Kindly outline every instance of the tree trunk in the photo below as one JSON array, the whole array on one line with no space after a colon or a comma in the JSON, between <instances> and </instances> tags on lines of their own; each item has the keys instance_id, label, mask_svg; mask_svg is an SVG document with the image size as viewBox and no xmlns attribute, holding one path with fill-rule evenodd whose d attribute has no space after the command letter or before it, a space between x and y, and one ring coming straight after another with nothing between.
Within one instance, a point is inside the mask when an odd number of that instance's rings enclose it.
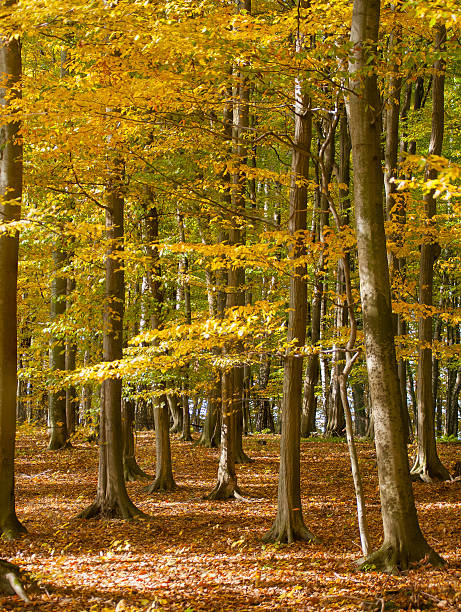
<instances>
[{"instance_id":1,"label":"tree trunk","mask_svg":"<svg viewBox=\"0 0 461 612\"><path fill-rule=\"evenodd\" d=\"M15 516L14 469L16 417L17 369L17 299L18 253L19 238L18 233L1 232L0 237L0 402L0 533L9 540L17 537L26 530ZM0 126L0 224L6 224L17 221L20 217L22 194L22 144L18 134L21 125L12 116L10 123ZM0 104L4 107L9 106L9 99L20 97L21 62L21 44L18 38L0 42L0 73L6 82L0 91Z\"/></svg>"},{"instance_id":2,"label":"tree trunk","mask_svg":"<svg viewBox=\"0 0 461 612\"><path fill-rule=\"evenodd\" d=\"M147 487L146 491L149 493L160 491L173 491L176 487L172 471L171 450L170 445L168 407L166 396L162 396L154 403L154 411L156 442L156 474L155 479L152 484Z\"/></svg>"},{"instance_id":3,"label":"tree trunk","mask_svg":"<svg viewBox=\"0 0 461 612\"><path fill-rule=\"evenodd\" d=\"M71 385L66 388L66 423L69 436L75 432L77 417L78 397L76 389L74 385ZM65 352L65 369L68 371L74 371L76 366L77 344L72 340L66 342ZM68 278L67 280L66 295L66 310L70 305L70 298L76 286L75 280Z\"/></svg>"},{"instance_id":4,"label":"tree trunk","mask_svg":"<svg viewBox=\"0 0 461 612\"><path fill-rule=\"evenodd\" d=\"M411 472L413 478L428 482L435 480L450 480L451 476L438 457L435 435L435 412L433 402L432 377L432 316L420 317L418 335L420 346L418 360L417 396L418 414L418 443L416 460ZM445 65L442 59L437 59L434 64L434 71L432 89L432 127L429 154L441 156L442 150L444 123L444 87ZM421 246L419 284L419 304L431 308L433 304L433 267L440 250L439 245L433 242L430 237L425 237ZM433 190L424 196L425 211L429 225L436 212L436 201ZM443 48L446 38L445 26L435 26L435 46L438 51ZM434 180L437 176L436 170L430 169L426 174L426 180Z\"/></svg>"},{"instance_id":5,"label":"tree trunk","mask_svg":"<svg viewBox=\"0 0 461 612\"><path fill-rule=\"evenodd\" d=\"M182 380L181 400L182 418L181 440L186 441L192 441L190 426L189 397L188 388L189 375L188 374L188 364L183 367ZM184 253L180 262L180 271L181 275L179 281L182 285L184 300L184 315L186 324L190 326L192 322L191 303L191 296L190 283L188 278L189 264L188 253ZM185 243L185 232L183 215L178 212L177 216L178 220L179 234L180 242Z\"/></svg>"},{"instance_id":6,"label":"tree trunk","mask_svg":"<svg viewBox=\"0 0 461 612\"><path fill-rule=\"evenodd\" d=\"M144 228L150 263L150 268L147 274L147 283L152 305L150 316L150 326L153 330L162 328L164 323L164 294L162 284L162 276L158 249L156 244L159 236L159 217L157 208L153 205L146 213ZM169 429L168 397L162 395L154 404L154 417L156 444L156 476L153 482L146 490L150 493L157 491L167 491L175 489L176 485L173 478ZM146 202L149 206L153 201L153 192L148 188ZM182 410L178 406L176 394L174 398L176 408L182 418ZM163 383L158 384L159 388Z\"/></svg>"},{"instance_id":7,"label":"tree trunk","mask_svg":"<svg viewBox=\"0 0 461 612\"><path fill-rule=\"evenodd\" d=\"M459 427L458 428L459 421L459 413L460 409L459 404L459 397L461 390L461 366L457 371L452 385L448 385L449 394L447 394L446 417L446 435L458 437Z\"/></svg>"},{"instance_id":8,"label":"tree trunk","mask_svg":"<svg viewBox=\"0 0 461 612\"><path fill-rule=\"evenodd\" d=\"M371 71L376 65L376 47L369 43L378 40L380 0L354 0L351 32L352 54L349 61L350 93L348 101L354 172L354 191L361 299L364 325L367 367L372 402L384 538L383 547L361 561L363 568L372 566L384 570L407 569L410 564L426 557L433 565L440 565L442 561L425 540L419 526L410 477L401 413L401 400L395 352L383 208L383 176L381 162L381 150L380 101L375 70Z\"/></svg>"},{"instance_id":9,"label":"tree trunk","mask_svg":"<svg viewBox=\"0 0 461 612\"><path fill-rule=\"evenodd\" d=\"M65 448L68 444L68 435L66 419L66 390L60 386L56 388L52 388L49 392L49 429L50 437L48 450L57 450ZM54 247L52 255L53 261L54 275L51 286L50 319L52 323L57 324L57 318L65 313L66 305L66 294L67 280L62 274L62 269L67 260L66 253L62 242L64 238L60 237ZM65 342L62 336L52 335L50 350L50 371L58 375L65 370Z\"/></svg>"},{"instance_id":10,"label":"tree trunk","mask_svg":"<svg viewBox=\"0 0 461 612\"><path fill-rule=\"evenodd\" d=\"M135 405L133 400L122 400L122 419L123 441L123 459L124 479L128 482L143 480L150 476L140 468L137 462L135 454L135 437L134 433L135 421Z\"/></svg>"},{"instance_id":11,"label":"tree trunk","mask_svg":"<svg viewBox=\"0 0 461 612\"><path fill-rule=\"evenodd\" d=\"M197 443L197 445L203 446L209 448L217 448L220 442L215 434L218 420L218 416L221 410L221 383L217 384L217 382L214 387L214 391L208 395L207 404L207 411L201 436Z\"/></svg>"},{"instance_id":12,"label":"tree trunk","mask_svg":"<svg viewBox=\"0 0 461 612\"><path fill-rule=\"evenodd\" d=\"M397 185L395 181L397 174L399 147L400 98L402 83L402 79L398 72L401 64L401 57L396 57L393 65L388 87L384 154L385 158L385 170L384 179L386 199L386 213L387 219L399 225L399 231L393 236L393 240L400 246L406 218L405 206L406 202L405 196L397 191ZM403 391L406 381L405 361L400 359L398 365L398 371L402 396L402 419L405 441L408 442L410 433L408 409L406 395ZM397 257L389 251L389 263L391 279L405 270L405 259ZM394 49L399 47L401 43L401 25L398 24L390 36L389 43L391 50L395 53ZM400 313L394 316L395 334L402 335L406 333L406 324ZM399 10L398 4L393 10Z\"/></svg>"},{"instance_id":13,"label":"tree trunk","mask_svg":"<svg viewBox=\"0 0 461 612\"><path fill-rule=\"evenodd\" d=\"M307 186L312 130L312 115L310 109L310 100L302 91L302 83L297 78L295 86L295 123L294 146L292 150L292 176L291 180L288 228L293 240L290 256L293 266L290 281L289 295L290 297L287 339L289 344L288 353L285 358L282 409L282 424L278 489L278 506L276 518L271 528L264 537L264 541L292 542L296 540L313 540L314 536L306 527L303 520L300 485L300 424L302 392L303 357L296 354L305 345L306 331L307 289L305 278L306 266L295 261L305 253L303 232L306 228L307 216ZM301 47L301 41L296 41L297 52Z\"/></svg>"},{"instance_id":14,"label":"tree trunk","mask_svg":"<svg viewBox=\"0 0 461 612\"><path fill-rule=\"evenodd\" d=\"M170 429L170 433L180 433L183 428L183 417L182 406L180 406L179 398L177 393L170 393L167 397L167 401L172 419L172 425Z\"/></svg>"},{"instance_id":15,"label":"tree trunk","mask_svg":"<svg viewBox=\"0 0 461 612\"><path fill-rule=\"evenodd\" d=\"M241 494L237 482L235 467L235 441L236 413L233 395L232 370L223 374L222 379L222 412L221 435L221 448L218 468L217 483L214 488L206 498L212 500L225 500L231 498L241 499Z\"/></svg>"},{"instance_id":16,"label":"tree trunk","mask_svg":"<svg viewBox=\"0 0 461 612\"><path fill-rule=\"evenodd\" d=\"M122 380L118 378L108 378L103 381L100 422L99 451L99 471L97 492L95 502L79 515L83 518L119 518L127 519L144 515L131 501L126 490L123 465L123 449L121 407ZM105 263L105 291L103 333L103 357L106 362L113 362L121 359L123 355L123 325L125 292L123 252L124 220L124 199L122 191L123 167L121 160L114 160L114 171L109 178L107 190L105 219L108 244Z\"/></svg>"},{"instance_id":17,"label":"tree trunk","mask_svg":"<svg viewBox=\"0 0 461 612\"><path fill-rule=\"evenodd\" d=\"M238 487L235 468L236 450L236 433L237 415L239 408L235 395L236 391L234 387L234 367L222 372L221 387L221 445L217 479L217 483L207 498L223 500L230 498L241 498L240 491ZM239 305L244 304L244 294L242 290L244 272L242 268L227 270L227 290L225 306L229 308ZM232 109L229 101L225 106L223 116L224 138L228 146L232 139ZM232 202L229 189L230 177L226 169L220 177L223 187L223 197L226 207L230 209ZM240 231L236 226L229 231L228 243L233 246L241 242ZM218 312L223 312L224 305L218 293ZM223 349L224 356L227 349Z\"/></svg>"}]
</instances>

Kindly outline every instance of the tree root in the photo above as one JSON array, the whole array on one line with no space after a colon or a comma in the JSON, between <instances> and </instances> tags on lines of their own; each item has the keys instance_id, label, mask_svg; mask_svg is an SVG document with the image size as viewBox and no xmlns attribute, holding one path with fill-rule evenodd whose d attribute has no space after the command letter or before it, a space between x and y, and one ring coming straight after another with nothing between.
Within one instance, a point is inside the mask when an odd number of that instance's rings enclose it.
<instances>
[{"instance_id":1,"label":"tree root","mask_svg":"<svg viewBox=\"0 0 461 612\"><path fill-rule=\"evenodd\" d=\"M67 439L62 443L60 442L55 440L51 440L47 448L48 451L56 451L54 450L61 451L68 450L73 448L71 443L69 439Z\"/></svg>"},{"instance_id":2,"label":"tree root","mask_svg":"<svg viewBox=\"0 0 461 612\"><path fill-rule=\"evenodd\" d=\"M452 478L448 470L439 460L435 462L435 465L430 465L427 463L422 463L417 460L410 473L411 481L421 481L427 483L432 483L438 481L450 481Z\"/></svg>"},{"instance_id":3,"label":"tree root","mask_svg":"<svg viewBox=\"0 0 461 612\"><path fill-rule=\"evenodd\" d=\"M30 600L24 590L21 575L21 571L19 567L4 560L0 560L0 592L10 595L16 595L25 602L29 603Z\"/></svg>"},{"instance_id":4,"label":"tree root","mask_svg":"<svg viewBox=\"0 0 461 612\"><path fill-rule=\"evenodd\" d=\"M129 457L124 460L124 476L125 482L130 482L139 481L143 480L150 479L150 476L140 468L136 461L135 457Z\"/></svg>"},{"instance_id":5,"label":"tree root","mask_svg":"<svg viewBox=\"0 0 461 612\"><path fill-rule=\"evenodd\" d=\"M359 559L357 562L358 568L364 571L373 570L396 574L420 563L428 563L435 567L441 567L446 563L426 542L418 544L413 548L405 548L401 547L398 549L393 544L384 544L381 548L364 558Z\"/></svg>"},{"instance_id":6,"label":"tree root","mask_svg":"<svg viewBox=\"0 0 461 612\"><path fill-rule=\"evenodd\" d=\"M215 440L205 436L206 437L202 436L195 442L194 441L194 446L201 446L207 448L217 448L218 446L215 441Z\"/></svg>"},{"instance_id":7,"label":"tree root","mask_svg":"<svg viewBox=\"0 0 461 612\"><path fill-rule=\"evenodd\" d=\"M152 484L145 488L145 492L149 493L160 492L169 492L177 489L177 486L175 482L172 478L157 477Z\"/></svg>"},{"instance_id":8,"label":"tree root","mask_svg":"<svg viewBox=\"0 0 461 612\"><path fill-rule=\"evenodd\" d=\"M236 464L249 464L254 462L254 459L253 459L246 454L243 450L244 449L240 449L236 454L235 461Z\"/></svg>"},{"instance_id":9,"label":"tree root","mask_svg":"<svg viewBox=\"0 0 461 612\"><path fill-rule=\"evenodd\" d=\"M243 497L239 488L234 481L227 482L218 482L212 491L207 495L202 498L208 500L216 500L223 501L233 499L240 501L246 501L246 498Z\"/></svg>"},{"instance_id":10,"label":"tree root","mask_svg":"<svg viewBox=\"0 0 461 612\"><path fill-rule=\"evenodd\" d=\"M148 518L148 515L139 510L129 499L128 502L110 501L96 499L94 503L77 515L77 518L89 519L93 518L110 519L118 519L131 520L137 518Z\"/></svg>"},{"instance_id":11,"label":"tree root","mask_svg":"<svg viewBox=\"0 0 461 612\"><path fill-rule=\"evenodd\" d=\"M0 525L0 533L6 540L11 541L19 538L27 532L27 530L18 519L15 513L13 511Z\"/></svg>"},{"instance_id":12,"label":"tree root","mask_svg":"<svg viewBox=\"0 0 461 612\"><path fill-rule=\"evenodd\" d=\"M263 542L267 543L274 542L286 543L290 544L296 541L301 541L318 543L319 539L311 532L307 528L304 524L300 514L297 520L291 521L289 518L281 519L277 516L270 530L263 535Z\"/></svg>"}]
</instances>

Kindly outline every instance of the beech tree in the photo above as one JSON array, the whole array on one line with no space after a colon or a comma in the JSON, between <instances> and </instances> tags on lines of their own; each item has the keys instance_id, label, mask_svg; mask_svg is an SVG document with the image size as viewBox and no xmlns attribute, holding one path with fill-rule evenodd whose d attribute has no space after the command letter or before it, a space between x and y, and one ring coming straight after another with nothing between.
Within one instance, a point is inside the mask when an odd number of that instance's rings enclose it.
<instances>
[{"instance_id":1,"label":"beech tree","mask_svg":"<svg viewBox=\"0 0 461 612\"><path fill-rule=\"evenodd\" d=\"M21 210L23 171L23 149L19 122L15 114L14 104L21 95L21 78L22 74L21 51L21 42L19 38L0 40L0 102L2 113L0 133L0 323L0 518L0 532L5 538L14 539L26 530L16 517L15 504L14 465L15 449L16 415L17 367L17 293L19 236L16 224L20 218Z\"/></svg>"},{"instance_id":2,"label":"beech tree","mask_svg":"<svg viewBox=\"0 0 461 612\"><path fill-rule=\"evenodd\" d=\"M420 318L418 336L420 344L418 366L417 398L418 404L417 427L418 445L416 461L412 469L412 475L424 481L438 480L450 480L450 474L438 457L435 436L435 408L433 394L433 359L431 346L433 338L432 318L428 312ZM432 90L432 125L429 155L441 155L444 129L444 77L445 67L442 59L437 59L433 65ZM419 303L430 309L433 304L433 269L435 261L440 253L440 245L433 242L429 236L421 245L419 284ZM430 190L424 198L427 221L431 223L436 212L436 201L434 190ZM435 29L435 50L442 51L445 43L446 31L444 26L439 25ZM427 180L434 180L437 175L436 170L430 167L427 171Z\"/></svg>"},{"instance_id":3,"label":"beech tree","mask_svg":"<svg viewBox=\"0 0 461 612\"><path fill-rule=\"evenodd\" d=\"M288 347L284 365L282 412L282 426L280 448L280 461L277 515L271 528L264 536L264 541L277 541L290 543L296 540L312 540L316 538L303 523L300 484L300 437L302 389L303 355L296 353L304 347L306 332L307 295L305 277L305 266L299 260L305 253L304 240L307 212L307 184L312 133L312 116L309 95L302 90L304 84L298 78L295 85L295 102L294 106L295 126L292 155L292 173L290 195L288 227L293 240L290 256L293 265L290 277L289 294L289 310L287 335ZM297 51L300 50L301 41L297 40Z\"/></svg>"},{"instance_id":4,"label":"beech tree","mask_svg":"<svg viewBox=\"0 0 461 612\"><path fill-rule=\"evenodd\" d=\"M419 527L411 483L402 417L401 400L395 351L383 208L383 174L381 162L381 148L380 99L377 85L376 64L376 49L380 20L380 0L354 0L351 33L352 54L349 65L349 86L348 107L352 145L352 156L354 167L354 192L361 299L364 324L367 368L373 412L380 495L384 533L384 541L380 549L365 558L362 563L389 571L403 569L425 557L434 565L442 565L442 560L426 541Z\"/></svg>"},{"instance_id":5,"label":"beech tree","mask_svg":"<svg viewBox=\"0 0 461 612\"><path fill-rule=\"evenodd\" d=\"M126 489L124 476L121 408L122 396L122 379L116 376L103 380L102 387L100 417L98 485L95 501L79 515L83 518L104 517L114 517L127 519L144 515L130 500ZM117 157L109 161L113 167L108 180L105 207L105 215L108 244L105 263L105 293L103 350L105 362L114 362L122 358L123 350L123 321L125 293L123 259L124 211L123 176L123 162Z\"/></svg>"}]
</instances>

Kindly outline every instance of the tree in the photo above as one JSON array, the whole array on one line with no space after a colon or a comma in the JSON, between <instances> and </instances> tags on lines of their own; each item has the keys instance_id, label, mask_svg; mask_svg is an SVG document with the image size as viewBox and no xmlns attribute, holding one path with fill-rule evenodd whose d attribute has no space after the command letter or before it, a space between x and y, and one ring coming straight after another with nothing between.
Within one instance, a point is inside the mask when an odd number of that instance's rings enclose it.
<instances>
[{"instance_id":1,"label":"tree","mask_svg":"<svg viewBox=\"0 0 461 612\"><path fill-rule=\"evenodd\" d=\"M305 526L302 514L300 483L300 427L302 391L303 356L296 353L304 347L306 332L306 316L307 294L305 276L305 265L298 260L305 252L304 244L306 225L307 195L307 186L312 130L312 116L309 97L302 89L303 83L298 79L295 85L295 125L294 144L292 152L292 170L288 226L293 241L290 255L293 266L290 278L288 328L287 332L288 350L285 358L282 409L282 427L280 449L280 460L277 515L271 528L264 537L264 541L277 541L290 543L296 540L314 540L315 536ZM297 52L302 43L297 40Z\"/></svg>"},{"instance_id":2,"label":"tree","mask_svg":"<svg viewBox=\"0 0 461 612\"><path fill-rule=\"evenodd\" d=\"M79 515L83 518L103 517L128 519L144 515L131 501L126 490L123 465L123 448L121 410L122 394L122 381L120 377L113 377L103 380L100 419L98 485L95 501ZM122 358L123 350L123 323L125 292L123 261L124 211L123 178L123 164L119 158L111 159L112 171L108 179L105 208L105 219L108 244L105 263L105 285L103 355L106 362L114 362Z\"/></svg>"},{"instance_id":3,"label":"tree","mask_svg":"<svg viewBox=\"0 0 461 612\"><path fill-rule=\"evenodd\" d=\"M157 243L159 236L159 217L157 208L154 202L154 193L149 186L146 191L146 213L144 221L146 247L149 255L149 269L146 278L149 297L153 300L150 319L150 326L152 330L160 330L164 324L164 295L162 287L162 278ZM149 493L157 491L167 491L174 490L176 486L173 476L169 432L169 420L168 403L166 394L162 394L154 400L154 417L156 437L156 472L155 479L147 489ZM163 388L163 381L156 384L157 392Z\"/></svg>"},{"instance_id":4,"label":"tree","mask_svg":"<svg viewBox=\"0 0 461 612\"><path fill-rule=\"evenodd\" d=\"M49 415L50 439L48 449L53 450L64 449L68 444L68 435L66 417L66 390L59 384L57 390L53 387L49 393ZM51 289L50 319L52 323L57 324L57 318L65 313L66 307L66 297L67 279L63 274L62 269L66 262L67 257L63 243L63 238L60 234L53 249L54 272ZM65 370L65 361L66 357L65 342L61 335L53 334L51 339L50 354L50 371L58 374Z\"/></svg>"},{"instance_id":5,"label":"tree","mask_svg":"<svg viewBox=\"0 0 461 612\"><path fill-rule=\"evenodd\" d=\"M349 88L348 107L354 169L354 192L361 299L364 325L367 367L373 411L381 507L384 532L384 541L380 549L366 557L361 564L388 571L403 569L427 556L432 565L442 565L442 560L426 541L419 527L411 483L401 412L401 399L395 352L383 208L383 175L381 163L381 146L380 103L376 71L376 49L380 20L380 0L354 0L351 33L352 54L349 63Z\"/></svg>"},{"instance_id":6,"label":"tree","mask_svg":"<svg viewBox=\"0 0 461 612\"><path fill-rule=\"evenodd\" d=\"M23 150L19 123L14 111L14 104L21 95L21 43L19 37L0 41L0 79L2 80L0 92L0 104L2 108L2 125L0 131L0 279L0 475L0 533L9 540L17 537L26 530L19 521L15 513L14 468L16 421L17 359L17 294L19 234L15 225L20 218L22 194L22 158Z\"/></svg>"},{"instance_id":7,"label":"tree","mask_svg":"<svg viewBox=\"0 0 461 612\"><path fill-rule=\"evenodd\" d=\"M432 343L433 337L432 316L428 313L420 318L419 323L418 335L420 346L418 358L417 400L418 408L418 443L416 460L412 470L413 477L428 482L435 480L451 480L450 474L440 461L437 453L435 435L435 408L433 400L432 361ZM437 59L434 63L434 72L432 82L432 125L429 155L441 155L444 129L444 77L445 67L442 59ZM421 245L419 284L419 303L430 310L433 304L433 269L435 261L440 253L440 246L428 236ZM426 215L428 224L431 224L436 213L436 201L434 190L430 190L424 197ZM435 49L441 51L446 41L446 31L444 26L440 25L435 28ZM438 176L435 168L427 168L427 181L433 180Z\"/></svg>"}]
</instances>

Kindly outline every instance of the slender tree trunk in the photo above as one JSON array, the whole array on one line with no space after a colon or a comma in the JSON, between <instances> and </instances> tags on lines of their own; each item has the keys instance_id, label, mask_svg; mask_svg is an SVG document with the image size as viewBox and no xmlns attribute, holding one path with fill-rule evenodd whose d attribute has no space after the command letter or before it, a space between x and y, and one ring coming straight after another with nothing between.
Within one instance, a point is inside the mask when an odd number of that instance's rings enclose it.
<instances>
[{"instance_id":1,"label":"slender tree trunk","mask_svg":"<svg viewBox=\"0 0 461 612\"><path fill-rule=\"evenodd\" d=\"M48 450L57 450L65 448L68 444L68 433L66 419L66 389L60 386L56 388L52 388L49 392L49 427L50 437ZM53 256L54 275L51 286L51 296L50 317L51 323L57 323L57 318L65 314L66 304L66 295L67 279L63 276L62 269L68 259L60 236L54 247ZM51 339L50 354L50 371L58 375L65 370L65 342L62 336L53 335Z\"/></svg>"},{"instance_id":2,"label":"slender tree trunk","mask_svg":"<svg viewBox=\"0 0 461 612\"><path fill-rule=\"evenodd\" d=\"M147 285L152 304L150 315L150 326L152 330L163 328L165 314L164 295L161 270L157 245L159 234L159 216L157 208L153 205L154 195L152 191L148 189L146 201L145 236L150 263L150 268L147 274ZM156 475L152 484L147 488L147 492L175 490L176 486L173 476L169 432L168 399L165 395L161 395L154 403L154 416L156 447ZM179 407L179 411L182 417L182 411ZM177 396L175 398L177 407ZM159 388L163 383L158 384Z\"/></svg>"},{"instance_id":3,"label":"slender tree trunk","mask_svg":"<svg viewBox=\"0 0 461 612\"><path fill-rule=\"evenodd\" d=\"M66 423L69 436L75 432L77 417L78 397L75 385L71 385L66 388ZM76 366L77 344L72 340L66 342L65 367L66 371L74 371ZM68 278L67 280L66 297L66 310L70 305L70 300L73 292L76 286L75 280Z\"/></svg>"},{"instance_id":4,"label":"slender tree trunk","mask_svg":"<svg viewBox=\"0 0 461 612\"><path fill-rule=\"evenodd\" d=\"M151 493L158 491L171 491L176 488L176 484L174 480L172 469L170 441L168 422L168 406L166 396L162 395L154 404L154 414L156 437L156 474L155 479L152 484L147 487L146 492Z\"/></svg>"},{"instance_id":5,"label":"slender tree trunk","mask_svg":"<svg viewBox=\"0 0 461 612\"><path fill-rule=\"evenodd\" d=\"M235 396L233 368L222 371L221 386L221 445L217 479L217 483L207 498L223 500L230 498L241 498L240 490L238 486L235 468L236 452L236 426L238 406L235 401ZM227 272L227 290L225 306L229 308L238 305L242 295L244 301L244 295L241 290L242 269L232 269ZM224 139L227 145L232 141L232 109L230 99L226 101L223 115ZM232 203L229 189L230 177L228 172L224 171L220 176L223 187L223 199L226 206L229 210ZM229 233L228 241L231 246L240 243L240 231L234 227ZM218 312L224 312L223 295L218 295ZM222 352L226 355L226 348Z\"/></svg>"},{"instance_id":6,"label":"slender tree trunk","mask_svg":"<svg viewBox=\"0 0 461 612\"><path fill-rule=\"evenodd\" d=\"M190 418L189 403L188 382L189 378L187 364L183 369L182 376L181 405L183 418L182 423L181 440L186 441L192 441L190 429ZM191 303L191 292L188 277L189 262L187 254L183 254L181 265L181 273L182 277L179 281L182 283L184 299L184 309L185 323L190 326L192 322ZM178 213L179 238L182 243L185 243L185 237L184 220L182 215Z\"/></svg>"},{"instance_id":7,"label":"slender tree trunk","mask_svg":"<svg viewBox=\"0 0 461 612\"><path fill-rule=\"evenodd\" d=\"M122 380L118 378L108 378L103 381L100 422L98 487L95 502L80 514L80 518L91 518L95 517L128 519L144 515L131 501L126 490L123 463L123 445L121 411ZM109 178L107 190L105 223L108 242L105 264L105 294L103 328L103 357L106 362L113 362L121 359L123 355L123 333L125 292L123 260L124 215L124 197L122 192L123 166L121 160L115 160L113 171Z\"/></svg>"},{"instance_id":8,"label":"slender tree trunk","mask_svg":"<svg viewBox=\"0 0 461 612\"><path fill-rule=\"evenodd\" d=\"M143 480L150 476L140 468L137 462L135 450L136 450L134 429L135 427L135 401L126 399L122 401L122 419L123 441L123 459L124 479L128 482Z\"/></svg>"},{"instance_id":9,"label":"slender tree trunk","mask_svg":"<svg viewBox=\"0 0 461 612\"><path fill-rule=\"evenodd\" d=\"M386 116L385 143L384 153L385 169L384 180L386 199L386 215L388 220L400 225L398 232L393 236L393 240L400 246L406 218L405 205L405 198L403 194L397 192L397 185L395 181L397 173L399 150L400 95L402 84L402 79L399 73L401 58L396 56L392 69L392 73L389 79L388 100ZM402 420L404 427L404 436L407 443L410 433L408 409L406 395L403 391L406 381L405 360L399 359L398 369L402 399ZM389 263L391 279L397 274L401 274L405 267L405 260L394 255L389 250ZM401 40L401 27L399 23L395 28L390 37L389 44L392 52L399 47ZM395 331L396 335L404 335L406 331L406 323L400 314L394 316ZM399 10L399 4L392 9Z\"/></svg>"},{"instance_id":10,"label":"slender tree trunk","mask_svg":"<svg viewBox=\"0 0 461 612\"><path fill-rule=\"evenodd\" d=\"M211 500L223 500L232 498L241 499L241 494L237 482L237 478L235 468L235 436L234 432L236 425L236 412L233 397L232 370L224 373L222 377L222 408L221 439L221 449L218 470L217 483L207 498Z\"/></svg>"},{"instance_id":11,"label":"slender tree trunk","mask_svg":"<svg viewBox=\"0 0 461 612\"><path fill-rule=\"evenodd\" d=\"M290 255L293 266L290 282L289 295L290 296L287 339L290 347L285 358L282 409L282 426L280 452L280 465L278 487L278 506L276 518L271 528L264 537L264 541L292 542L296 540L311 540L316 539L303 522L300 485L300 425L302 394L303 357L296 353L304 347L306 334L307 289L305 277L305 265L296 261L305 253L303 233L306 229L307 219L307 186L312 130L312 116L308 96L302 93L302 83L297 78L295 86L295 123L294 146L292 152L292 171L288 227L293 240ZM301 41L296 41L297 52L301 47Z\"/></svg>"},{"instance_id":12,"label":"slender tree trunk","mask_svg":"<svg viewBox=\"0 0 461 612\"><path fill-rule=\"evenodd\" d=\"M364 325L367 367L373 410L380 496L384 533L382 548L363 559L361 563L388 571L408 568L410 564L426 557L433 565L440 565L442 561L425 540L419 526L411 483L401 413L401 400L394 343L389 276L384 228L383 199L383 176L381 162L380 98L377 85L375 48L370 43L377 42L380 16L380 0L354 0L351 33L352 53L349 64L350 92L348 100L354 174L354 190L361 299Z\"/></svg>"},{"instance_id":13,"label":"slender tree trunk","mask_svg":"<svg viewBox=\"0 0 461 612\"><path fill-rule=\"evenodd\" d=\"M172 419L172 425L170 429L170 433L180 433L183 428L183 414L182 407L180 404L180 398L176 392L168 394L167 401Z\"/></svg>"},{"instance_id":14,"label":"slender tree trunk","mask_svg":"<svg viewBox=\"0 0 461 612\"><path fill-rule=\"evenodd\" d=\"M302 407L300 431L302 438L306 438L316 430L317 398L315 394L315 388L318 383L320 370L320 360L318 352L314 352L307 357L307 363L304 383ZM323 283L321 279L321 274L323 267L323 254L321 254L315 274L312 304L311 309L310 342L313 349L320 342L321 325L321 311L323 287ZM316 227L319 223L314 220L313 227L313 232L314 236L317 234ZM314 206L314 208L318 210L318 206Z\"/></svg>"},{"instance_id":15,"label":"slender tree trunk","mask_svg":"<svg viewBox=\"0 0 461 612\"><path fill-rule=\"evenodd\" d=\"M418 358L417 400L418 408L418 441L416 461L412 469L412 477L427 482L435 480L450 480L451 476L438 457L435 435L435 412L433 402L432 377L432 316L420 317L418 335L420 346ZM437 59L434 64L434 73L432 87L432 128L429 149L429 155L441 155L442 149L444 126L444 88L445 66L442 59ZM433 267L440 251L439 245L433 242L427 236L421 245L419 284L419 304L431 308L433 304ZM432 219L436 213L436 201L433 190L424 196L425 210L428 223L432 223ZM435 27L435 48L440 51L443 47L446 39L445 27L440 25ZM437 176L437 172L430 168L427 173L426 180L434 180Z\"/></svg>"},{"instance_id":16,"label":"slender tree trunk","mask_svg":"<svg viewBox=\"0 0 461 612\"><path fill-rule=\"evenodd\" d=\"M15 503L14 461L15 453L17 376L17 299L18 253L19 237L17 232L1 232L0 237L0 466L0 532L6 539L13 539L26 531L16 516ZM20 217L22 194L22 143L19 136L20 124L11 115L10 122L0 126L0 224L6 224L17 221ZM0 73L3 84L0 90L0 103L4 108L9 106L9 98L13 99L20 97L21 61L21 43L19 39L11 39L10 41L0 40Z\"/></svg>"},{"instance_id":17,"label":"slender tree trunk","mask_svg":"<svg viewBox=\"0 0 461 612\"><path fill-rule=\"evenodd\" d=\"M242 70L239 75L238 100L234 108L234 147L238 162L238 172L232 176L234 186L233 193L236 215L242 214L246 208L245 191L247 180L246 172L244 168L248 163L249 127L249 116L250 84L249 79ZM244 395L244 365L235 365L233 369L233 400L236 413L235 426L235 461L239 464L249 463L253 461L243 450L243 417ZM229 271L228 276L229 287L233 288L231 302L227 306L245 306L245 270L243 266ZM234 222L229 232L229 244L239 245L245 243L245 232L239 228ZM237 11L244 9L247 13L251 14L251 0L237 0Z\"/></svg>"}]
</instances>

